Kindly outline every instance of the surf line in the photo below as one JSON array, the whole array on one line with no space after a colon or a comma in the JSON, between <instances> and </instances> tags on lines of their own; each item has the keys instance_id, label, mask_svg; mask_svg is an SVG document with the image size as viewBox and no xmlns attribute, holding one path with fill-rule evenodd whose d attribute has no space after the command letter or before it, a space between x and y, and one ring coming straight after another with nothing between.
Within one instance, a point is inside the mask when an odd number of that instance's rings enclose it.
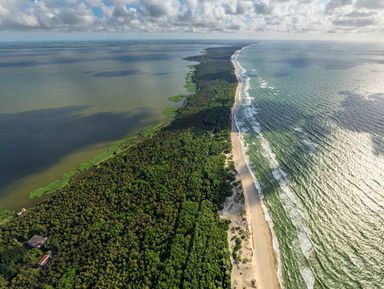
<instances>
[{"instance_id":1,"label":"surf line","mask_svg":"<svg viewBox=\"0 0 384 289\"><path fill-rule=\"evenodd\" d=\"M257 109L253 104L250 94L250 79L245 68L240 63L238 59L239 55L246 47L236 51L232 57L232 61L235 68L236 74L240 87L239 95L240 97L240 105L248 123L259 138L262 149L261 153L265 157L272 172L273 177L278 183L281 190L285 194L280 194L280 198L282 202L284 209L291 220L298 233L297 240L293 243L296 253L302 254L307 261L313 249L313 245L309 237L310 233L309 229L305 224L305 218L300 207L302 207L292 191L289 184L286 173L281 169L268 141L261 133L261 126L257 119ZM273 248L275 252L277 261L277 276L281 289L283 285L281 260L278 240L274 231L272 219L268 211L260 183L251 168L250 161L248 155L248 146L243 136L249 131L245 125L245 121L239 119L238 114L238 106L234 114L235 125L239 134L243 155L247 166L252 176L253 180L261 201L262 208L272 236ZM308 289L313 289L315 281L315 274L312 268L300 262L300 273Z\"/></svg>"}]
</instances>

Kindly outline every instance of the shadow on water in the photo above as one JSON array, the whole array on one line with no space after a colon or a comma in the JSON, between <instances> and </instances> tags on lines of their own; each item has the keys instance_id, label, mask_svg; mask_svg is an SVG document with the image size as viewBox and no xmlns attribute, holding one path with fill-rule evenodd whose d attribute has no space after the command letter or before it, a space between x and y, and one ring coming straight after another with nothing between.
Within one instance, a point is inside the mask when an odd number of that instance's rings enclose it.
<instances>
[{"instance_id":1,"label":"shadow on water","mask_svg":"<svg viewBox=\"0 0 384 289\"><path fill-rule=\"evenodd\" d=\"M157 53L155 54L131 55L118 55L112 54L108 57L91 57L87 56L81 57L62 57L58 56L53 59L44 60L42 59L30 59L26 60L6 61L0 61L0 67L6 68L9 67L35 67L45 65L70 64L90 62L101 61L114 61L120 63L144 62L161 61L169 60L174 58L174 56L170 54L162 53Z\"/></svg>"},{"instance_id":2,"label":"shadow on water","mask_svg":"<svg viewBox=\"0 0 384 289\"><path fill-rule=\"evenodd\" d=\"M150 120L152 115L149 111L144 109L131 113L121 113L103 112L87 115L80 114L86 107L71 106L71 107L48 109L6 114L0 114L0 187L0 189L16 182L21 178L48 168L66 156L85 147L99 143L117 140L140 128L152 124Z\"/></svg>"},{"instance_id":3,"label":"shadow on water","mask_svg":"<svg viewBox=\"0 0 384 289\"><path fill-rule=\"evenodd\" d=\"M288 64L292 67L297 68L305 68L311 66L318 66L324 69L331 70L341 70L353 68L361 65L368 64L384 64L384 60L380 59L352 57L345 58L331 57L319 57L302 56L298 57L289 57L277 60L270 61L270 63Z\"/></svg>"},{"instance_id":4,"label":"shadow on water","mask_svg":"<svg viewBox=\"0 0 384 289\"><path fill-rule=\"evenodd\" d=\"M152 73L151 75L154 76L159 76L168 75L171 73L167 72L160 72L156 73Z\"/></svg>"},{"instance_id":5,"label":"shadow on water","mask_svg":"<svg viewBox=\"0 0 384 289\"><path fill-rule=\"evenodd\" d=\"M311 115L301 108L287 102L268 99L262 99L253 101L253 105L257 110L257 114L253 116L261 126L261 132L268 141L271 148L275 154L281 168L292 178L303 174L303 172L315 165L313 159L316 155L317 151L327 143L329 134L331 133L330 129L322 124L318 117ZM270 180L274 179L269 165L265 166L255 163L259 170L262 170L261 174L268 175ZM274 182L264 183L264 194L276 192L276 188ZM251 150L259 151L261 147L257 146ZM251 134L256 135L256 131Z\"/></svg>"},{"instance_id":6,"label":"shadow on water","mask_svg":"<svg viewBox=\"0 0 384 289\"><path fill-rule=\"evenodd\" d=\"M273 64L284 64L294 68L305 68L311 66L317 66L329 70L341 70L358 67L358 66L368 64L384 64L383 51L382 46L372 47L374 49L367 49L366 45L362 45L355 43L340 43L338 44L330 42L309 42L303 43L291 42L282 42L278 45L271 45L265 44L260 46L260 52L262 55L267 47L269 53L272 53L273 57L268 59L270 54L267 55L266 62Z\"/></svg>"},{"instance_id":7,"label":"shadow on water","mask_svg":"<svg viewBox=\"0 0 384 289\"><path fill-rule=\"evenodd\" d=\"M290 76L290 73L284 72L277 72L279 73L275 73L274 76L274 77L281 78L285 77Z\"/></svg>"},{"instance_id":8,"label":"shadow on water","mask_svg":"<svg viewBox=\"0 0 384 289\"><path fill-rule=\"evenodd\" d=\"M268 139L273 151L275 152L281 167L284 171L289 172L289 176L301 175L305 171L314 165L313 158L322 147L326 146L332 133L331 128L323 123L322 120L315 115L310 115L304 110L288 102L268 99L260 99L254 101L254 105L257 109L256 119L261 125L262 134ZM360 95L352 91L344 91L340 92L345 98L341 105L342 109L335 111L332 119L342 128L357 132L368 133L372 139L374 153L379 154L384 154L384 94L380 93L367 96Z\"/></svg>"},{"instance_id":9,"label":"shadow on water","mask_svg":"<svg viewBox=\"0 0 384 289\"><path fill-rule=\"evenodd\" d=\"M97 72L92 75L94 77L102 77L109 78L126 76L131 75L135 75L140 74L140 71L136 69L132 69L128 70L123 70L109 71Z\"/></svg>"},{"instance_id":10,"label":"shadow on water","mask_svg":"<svg viewBox=\"0 0 384 289\"><path fill-rule=\"evenodd\" d=\"M343 109L336 112L335 117L339 125L349 130L357 132L369 133L372 139L374 152L377 154L384 154L384 93L379 93L366 96L361 95L352 91L341 91L340 94L345 97L341 105Z\"/></svg>"},{"instance_id":11,"label":"shadow on water","mask_svg":"<svg viewBox=\"0 0 384 289\"><path fill-rule=\"evenodd\" d=\"M296 107L288 103L280 101L274 100L260 100L256 102L256 106L258 110L258 117L262 124L262 130L277 131L288 131L293 129L298 123L301 119L309 117L305 113L301 111Z\"/></svg>"}]
</instances>

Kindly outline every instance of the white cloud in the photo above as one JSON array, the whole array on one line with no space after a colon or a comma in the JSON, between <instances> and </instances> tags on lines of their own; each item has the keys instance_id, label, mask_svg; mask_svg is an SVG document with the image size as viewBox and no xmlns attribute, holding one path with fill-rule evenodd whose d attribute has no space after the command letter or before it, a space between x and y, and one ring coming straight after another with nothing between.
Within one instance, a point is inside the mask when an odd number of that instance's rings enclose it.
<instances>
[{"instance_id":1,"label":"white cloud","mask_svg":"<svg viewBox=\"0 0 384 289\"><path fill-rule=\"evenodd\" d=\"M364 32L381 32L384 25L384 0L182 0L32 0L0 0L0 31L46 30L57 31L117 31L138 32L142 31L157 32L209 32L213 31L226 32L238 31L250 34L256 32L270 32L299 33L308 32L323 33L348 31L357 33Z\"/></svg>"}]
</instances>

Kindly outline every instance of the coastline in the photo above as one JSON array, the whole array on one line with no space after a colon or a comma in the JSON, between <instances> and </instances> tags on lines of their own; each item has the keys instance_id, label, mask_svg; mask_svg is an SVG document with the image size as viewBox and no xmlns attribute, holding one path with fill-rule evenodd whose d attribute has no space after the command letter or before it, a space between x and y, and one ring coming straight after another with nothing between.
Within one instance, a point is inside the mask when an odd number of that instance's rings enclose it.
<instances>
[{"instance_id":1,"label":"coastline","mask_svg":"<svg viewBox=\"0 0 384 289\"><path fill-rule=\"evenodd\" d=\"M264 212L262 203L257 191L255 183L246 161L244 149L241 142L241 137L235 122L235 116L239 107L241 98L242 80L239 74L239 68L237 63L232 58L232 62L238 82L235 95L235 98L231 113L231 132L232 152L233 158L238 175L242 185L244 198L246 222L249 230L251 257L250 266L247 268L253 276L256 282L250 286L255 286L260 289L276 289L281 288L278 278L278 269L276 255L273 246L272 235ZM232 286L239 285L248 285L249 281L244 280L248 274L243 275L241 271L232 270Z\"/></svg>"},{"instance_id":2,"label":"coastline","mask_svg":"<svg viewBox=\"0 0 384 289\"><path fill-rule=\"evenodd\" d=\"M17 190L24 193L25 198L14 201L13 198L17 198L21 196L6 195L0 199L5 203L10 202L17 203L17 206L0 207L0 213L7 214L11 216L15 215L17 211L23 208L29 208L33 207L50 195L60 190L70 183L74 179L85 173L95 167L100 163L107 160L115 154L146 137L155 133L162 128L169 124L172 119L171 117L164 115L163 119L138 131L110 143L101 143L94 146L104 148L95 154L90 148L86 148L78 152L74 152L63 159L63 161L39 173L28 176L20 180L20 181L14 189L12 186L8 190ZM43 185L41 185L42 180L46 178L48 171L59 171L61 167L66 163L74 163L74 167L59 174L57 178L53 178ZM76 162L76 157L89 149L89 156L80 162ZM38 184L35 189L30 190L31 183ZM0 222L4 218L0 217Z\"/></svg>"},{"instance_id":3,"label":"coastline","mask_svg":"<svg viewBox=\"0 0 384 289\"><path fill-rule=\"evenodd\" d=\"M230 58L241 45L207 48L205 55L188 58L198 61L195 83L199 88L195 94L191 95L170 125L117 155L102 163L94 170L78 179L60 193L53 194L21 217L13 217L9 224L0 230L1 250L5 252L6 268L13 271L4 277L4 285L11 284L15 287L28 288L46 286L52 287L61 282L61 277L71 263L76 269L71 274L74 287L91 287L95 284L128 287L134 283L135 287L193 288L197 287L208 288L214 286L231 288L231 279L226 222L221 221L216 210L222 206L223 198L231 193L233 179L223 157L223 152L230 152L230 123L233 95L237 83ZM30 251L26 246L21 248L18 244L26 242L35 232L56 242L46 244L45 248L55 253L45 274L36 274L36 278L27 278L35 272L35 260L27 258ZM93 262L95 254L109 264L116 264L112 271L102 264ZM219 99L211 90L224 89ZM20 258L14 258L14 248L20 248ZM77 272L85 273L86 277L77 278ZM79 261L74 264L73 255L79 256ZM216 75L224 76L221 81L217 81ZM91 254L82 254L85 249ZM116 262L116 253L121 261ZM207 189L202 191L203 182ZM144 242L140 236L147 236ZM152 264L149 271L147 264ZM38 227L38 232L32 231Z\"/></svg>"},{"instance_id":4,"label":"coastline","mask_svg":"<svg viewBox=\"0 0 384 289\"><path fill-rule=\"evenodd\" d=\"M50 195L62 189L70 183L73 179L77 178L106 160L130 146L143 139L156 133L161 129L167 126L174 120L177 109L183 106L186 98L190 95L195 93L195 89L192 77L194 66L188 64L184 82L185 91L177 95L168 97L169 104L162 113L163 118L137 131L133 131L127 135L119 139L113 141L102 143L98 143L94 145L72 153L64 157L62 161L50 167L43 171L29 175L19 180L16 184L6 187L6 192L0 199L4 203L15 203L15 205L0 207L0 224L16 214L16 212L22 208L29 208L33 207ZM79 155L85 152L89 152L85 158L78 162ZM20 192L25 198L9 193L13 191ZM72 164L71 168L63 170L62 167L68 163ZM52 170L54 177L46 176ZM102 146L104 149L97 149ZM94 150L98 152L93 153ZM47 183L46 179L49 179Z\"/></svg>"}]
</instances>

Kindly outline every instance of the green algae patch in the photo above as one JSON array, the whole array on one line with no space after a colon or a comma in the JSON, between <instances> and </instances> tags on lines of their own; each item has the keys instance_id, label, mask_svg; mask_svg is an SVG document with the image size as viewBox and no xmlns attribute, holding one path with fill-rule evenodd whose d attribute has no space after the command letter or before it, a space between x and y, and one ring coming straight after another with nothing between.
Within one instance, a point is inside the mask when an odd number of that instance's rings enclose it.
<instances>
[{"instance_id":1,"label":"green algae patch","mask_svg":"<svg viewBox=\"0 0 384 289\"><path fill-rule=\"evenodd\" d=\"M179 95L172 96L168 98L170 100L168 101L174 102L176 103L181 101L185 98L187 97L183 94L179 94Z\"/></svg>"}]
</instances>

